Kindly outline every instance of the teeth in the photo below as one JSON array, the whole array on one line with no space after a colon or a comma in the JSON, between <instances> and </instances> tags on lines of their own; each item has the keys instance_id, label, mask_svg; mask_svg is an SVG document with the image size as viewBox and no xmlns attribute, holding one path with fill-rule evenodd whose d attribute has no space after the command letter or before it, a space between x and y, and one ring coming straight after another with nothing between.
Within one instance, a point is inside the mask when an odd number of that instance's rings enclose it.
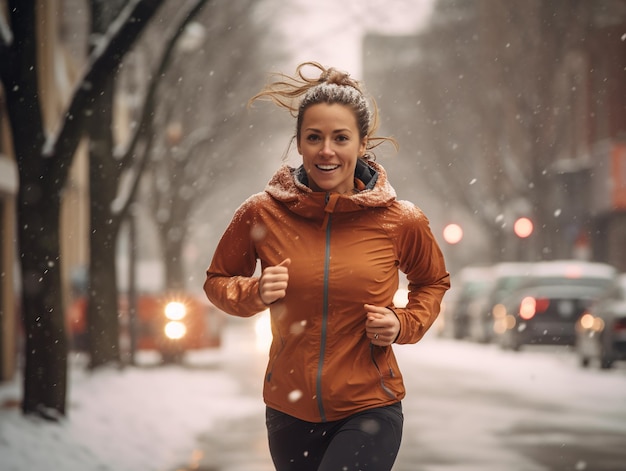
<instances>
[{"instance_id":1,"label":"teeth","mask_svg":"<svg viewBox=\"0 0 626 471\"><path fill-rule=\"evenodd\" d=\"M339 167L338 165L317 165L317 169L318 168L322 170L333 170Z\"/></svg>"}]
</instances>

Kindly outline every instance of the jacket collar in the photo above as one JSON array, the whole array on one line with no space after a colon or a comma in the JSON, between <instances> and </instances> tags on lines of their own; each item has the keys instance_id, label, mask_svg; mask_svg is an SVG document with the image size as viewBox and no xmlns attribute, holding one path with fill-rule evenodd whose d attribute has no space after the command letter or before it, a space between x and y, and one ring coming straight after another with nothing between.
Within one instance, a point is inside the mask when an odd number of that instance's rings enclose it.
<instances>
[{"instance_id":1,"label":"jacket collar","mask_svg":"<svg viewBox=\"0 0 626 471\"><path fill-rule=\"evenodd\" d=\"M369 190L374 189L379 173L366 162L362 159L358 159L355 170L355 182L357 187L360 191L365 190ZM301 166L296 169L292 169L293 177L299 182L309 188L308 176L302 164Z\"/></svg>"},{"instance_id":2,"label":"jacket collar","mask_svg":"<svg viewBox=\"0 0 626 471\"><path fill-rule=\"evenodd\" d=\"M285 204L289 210L304 217L315 219L319 217L324 218L328 213L358 211L366 208L390 206L396 199L395 191L388 182L386 172L382 166L372 161L366 161L359 159L355 170L355 180L361 191L353 194L346 194L315 192L308 187L308 178L303 166L295 168L284 165L278 170L267 185L265 190L272 198Z\"/></svg>"}]
</instances>

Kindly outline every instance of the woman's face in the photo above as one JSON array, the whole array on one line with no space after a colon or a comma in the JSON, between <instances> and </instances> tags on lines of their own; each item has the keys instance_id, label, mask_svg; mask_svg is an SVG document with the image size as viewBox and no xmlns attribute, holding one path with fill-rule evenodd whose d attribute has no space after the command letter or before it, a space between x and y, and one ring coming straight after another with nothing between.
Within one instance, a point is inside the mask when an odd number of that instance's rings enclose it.
<instances>
[{"instance_id":1,"label":"woman's face","mask_svg":"<svg viewBox=\"0 0 626 471\"><path fill-rule=\"evenodd\" d=\"M298 152L303 156L303 164L309 178L309 186L314 191L345 193L352 191L354 187L354 173L358 157L363 155L366 149L366 139L360 139L355 115L350 107L340 104L331 104L321 103L308 107L303 114L299 140L297 144Z\"/></svg>"}]
</instances>

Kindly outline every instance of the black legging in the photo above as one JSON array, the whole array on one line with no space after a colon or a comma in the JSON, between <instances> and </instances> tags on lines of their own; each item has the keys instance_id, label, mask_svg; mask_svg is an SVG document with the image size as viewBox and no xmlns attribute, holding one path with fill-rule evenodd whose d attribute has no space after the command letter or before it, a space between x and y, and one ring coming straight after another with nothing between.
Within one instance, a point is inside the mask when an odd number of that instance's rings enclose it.
<instances>
[{"instance_id":1,"label":"black legging","mask_svg":"<svg viewBox=\"0 0 626 471\"><path fill-rule=\"evenodd\" d=\"M266 411L266 422L271 456L277 471L350 471L355 470L390 471L398 453L402 436L403 418L401 402L392 405L363 411L341 420L322 423L314 423L303 421L268 407Z\"/></svg>"}]
</instances>

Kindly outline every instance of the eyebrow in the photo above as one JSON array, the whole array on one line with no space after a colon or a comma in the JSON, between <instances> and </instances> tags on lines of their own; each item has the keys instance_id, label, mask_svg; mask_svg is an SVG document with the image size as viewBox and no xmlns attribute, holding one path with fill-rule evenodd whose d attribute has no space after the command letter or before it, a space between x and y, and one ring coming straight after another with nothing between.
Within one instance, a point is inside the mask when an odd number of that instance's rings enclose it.
<instances>
[{"instance_id":1,"label":"eyebrow","mask_svg":"<svg viewBox=\"0 0 626 471\"><path fill-rule=\"evenodd\" d=\"M353 132L348 128L340 128L342 129L333 130L332 133L338 133ZM309 127L309 128L304 129L304 131L311 131L319 133L323 132L322 131L318 129Z\"/></svg>"}]
</instances>

